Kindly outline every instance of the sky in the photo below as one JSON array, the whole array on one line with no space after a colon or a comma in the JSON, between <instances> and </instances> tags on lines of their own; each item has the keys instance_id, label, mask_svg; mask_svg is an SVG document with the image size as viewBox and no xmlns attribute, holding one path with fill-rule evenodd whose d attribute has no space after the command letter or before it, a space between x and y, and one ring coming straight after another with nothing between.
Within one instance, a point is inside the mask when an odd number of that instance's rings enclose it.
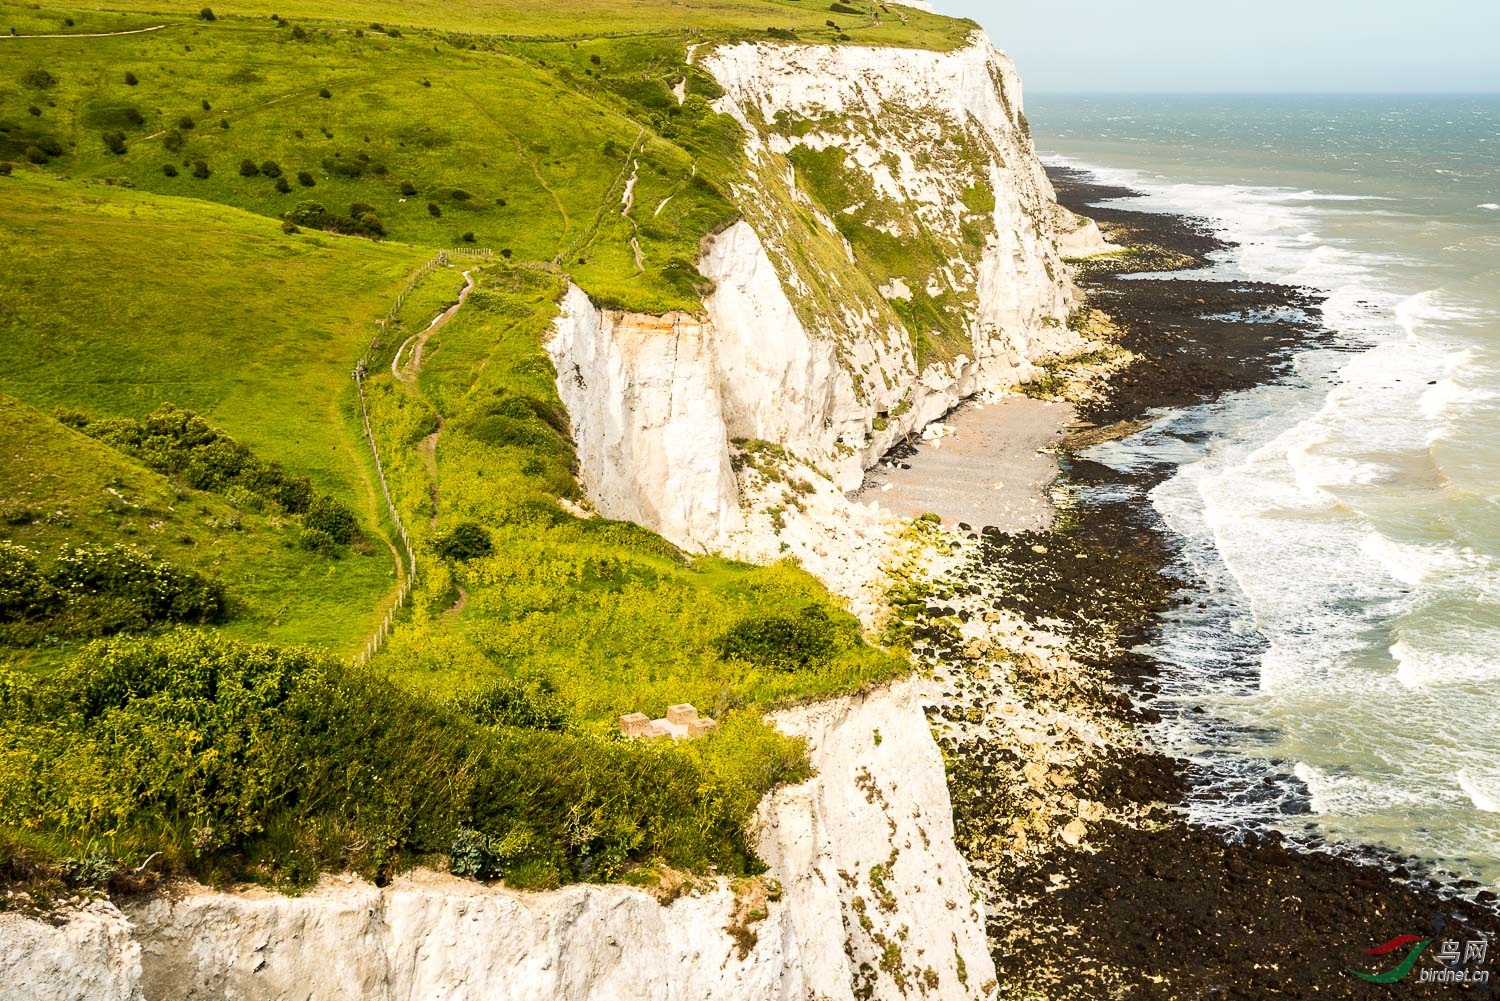
<instances>
[{"instance_id":1,"label":"sky","mask_svg":"<svg viewBox=\"0 0 1500 1001\"><path fill-rule=\"evenodd\" d=\"M934 0L939 13L973 18L984 26L994 42L1016 60L1028 93L1095 92L1466 92L1500 92L1500 0L1087 0Z\"/></svg>"}]
</instances>

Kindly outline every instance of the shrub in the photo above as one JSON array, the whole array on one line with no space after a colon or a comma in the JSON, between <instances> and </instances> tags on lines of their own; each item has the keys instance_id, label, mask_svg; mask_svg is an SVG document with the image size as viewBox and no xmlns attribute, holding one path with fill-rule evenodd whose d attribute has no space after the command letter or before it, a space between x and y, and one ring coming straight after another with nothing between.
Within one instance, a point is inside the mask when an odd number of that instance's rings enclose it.
<instances>
[{"instance_id":1,"label":"shrub","mask_svg":"<svg viewBox=\"0 0 1500 1001\"><path fill-rule=\"evenodd\" d=\"M312 174L307 171L299 171L297 175L299 184L304 187L313 187L316 183Z\"/></svg>"},{"instance_id":2,"label":"shrub","mask_svg":"<svg viewBox=\"0 0 1500 1001\"><path fill-rule=\"evenodd\" d=\"M460 239L464 242L470 243L474 243L476 240L475 234L471 231L467 231L461 235Z\"/></svg>"},{"instance_id":3,"label":"shrub","mask_svg":"<svg viewBox=\"0 0 1500 1001\"><path fill-rule=\"evenodd\" d=\"M292 189L290 184L285 177L277 177L275 184L275 190L279 193L283 194L290 193Z\"/></svg>"},{"instance_id":4,"label":"shrub","mask_svg":"<svg viewBox=\"0 0 1500 1001\"><path fill-rule=\"evenodd\" d=\"M163 166L163 171L165 176L171 178L177 177L179 173L178 169L175 165L168 163Z\"/></svg>"},{"instance_id":5,"label":"shrub","mask_svg":"<svg viewBox=\"0 0 1500 1001\"><path fill-rule=\"evenodd\" d=\"M182 115L178 121L177 126L180 130L185 131L193 130L196 126L194 119L186 115Z\"/></svg>"},{"instance_id":6,"label":"shrub","mask_svg":"<svg viewBox=\"0 0 1500 1001\"><path fill-rule=\"evenodd\" d=\"M771 38L779 40L792 41L797 41L796 31L789 29L771 27L766 30L767 35Z\"/></svg>"},{"instance_id":7,"label":"shrub","mask_svg":"<svg viewBox=\"0 0 1500 1001\"><path fill-rule=\"evenodd\" d=\"M321 88L318 93L319 98L328 99L332 97L332 94L330 90L326 88Z\"/></svg>"},{"instance_id":8,"label":"shrub","mask_svg":"<svg viewBox=\"0 0 1500 1001\"><path fill-rule=\"evenodd\" d=\"M325 495L319 495L313 499L303 517L304 527L322 531L339 544L349 544L358 532L358 520L354 511L342 502Z\"/></svg>"},{"instance_id":9,"label":"shrub","mask_svg":"<svg viewBox=\"0 0 1500 1001\"><path fill-rule=\"evenodd\" d=\"M191 570L183 569L124 545L107 546L78 546L61 553L48 577L53 586L66 595L69 605L79 604L81 598L96 597L103 601L82 601L89 608L89 619L106 631L143 626L155 622L215 623L223 618L227 607L224 586Z\"/></svg>"},{"instance_id":10,"label":"shrub","mask_svg":"<svg viewBox=\"0 0 1500 1001\"><path fill-rule=\"evenodd\" d=\"M361 202L351 203L349 214L351 218L359 218L368 213L373 213L375 210L374 206Z\"/></svg>"},{"instance_id":11,"label":"shrub","mask_svg":"<svg viewBox=\"0 0 1500 1001\"><path fill-rule=\"evenodd\" d=\"M28 107L28 113L34 117L39 117L42 115L42 111L40 107L33 105Z\"/></svg>"},{"instance_id":12,"label":"shrub","mask_svg":"<svg viewBox=\"0 0 1500 1001\"><path fill-rule=\"evenodd\" d=\"M24 152L26 157L31 163L39 165L47 163L48 159L47 153L35 145L27 147Z\"/></svg>"},{"instance_id":13,"label":"shrub","mask_svg":"<svg viewBox=\"0 0 1500 1001\"><path fill-rule=\"evenodd\" d=\"M103 132L102 139L106 148L111 152L117 155L126 153L125 137L123 133L118 131Z\"/></svg>"},{"instance_id":14,"label":"shrub","mask_svg":"<svg viewBox=\"0 0 1500 1001\"><path fill-rule=\"evenodd\" d=\"M139 126L145 123L144 115L136 108L130 107L125 110L124 115L127 122L134 126Z\"/></svg>"},{"instance_id":15,"label":"shrub","mask_svg":"<svg viewBox=\"0 0 1500 1001\"><path fill-rule=\"evenodd\" d=\"M166 131L163 136L162 140L163 148L170 152L176 153L181 151L185 138L180 130L174 128Z\"/></svg>"},{"instance_id":16,"label":"shrub","mask_svg":"<svg viewBox=\"0 0 1500 1001\"><path fill-rule=\"evenodd\" d=\"M303 41L307 40L308 34L302 26L297 25L292 27L291 36L294 40ZM331 96L326 91L322 91L319 96Z\"/></svg>"},{"instance_id":17,"label":"shrub","mask_svg":"<svg viewBox=\"0 0 1500 1001\"><path fill-rule=\"evenodd\" d=\"M211 22L216 20L216 16L211 8L205 7L199 13L200 18L205 21Z\"/></svg>"},{"instance_id":18,"label":"shrub","mask_svg":"<svg viewBox=\"0 0 1500 1001\"><path fill-rule=\"evenodd\" d=\"M462 522L434 542L434 549L441 558L461 562L465 562L490 555L493 551L493 544L485 527L473 522Z\"/></svg>"},{"instance_id":19,"label":"shrub","mask_svg":"<svg viewBox=\"0 0 1500 1001\"><path fill-rule=\"evenodd\" d=\"M191 411L164 404L139 421L127 418L93 421L82 415L64 415L64 422L118 450L135 457L154 471L178 478L193 488L224 494L236 486L274 502L290 513L306 512L316 495L309 478L286 473L279 465L259 459L250 450Z\"/></svg>"},{"instance_id":20,"label":"shrub","mask_svg":"<svg viewBox=\"0 0 1500 1001\"><path fill-rule=\"evenodd\" d=\"M416 195L418 192L414 184L410 181L403 181L399 188L401 195L408 197Z\"/></svg>"},{"instance_id":21,"label":"shrub","mask_svg":"<svg viewBox=\"0 0 1500 1001\"><path fill-rule=\"evenodd\" d=\"M449 194L450 199L456 202L466 202L472 199L472 194L464 189L459 188L452 190Z\"/></svg>"},{"instance_id":22,"label":"shrub","mask_svg":"<svg viewBox=\"0 0 1500 1001\"><path fill-rule=\"evenodd\" d=\"M37 68L28 71L22 75L21 80L24 85L34 89L48 89L55 86L59 81L45 69Z\"/></svg>"},{"instance_id":23,"label":"shrub","mask_svg":"<svg viewBox=\"0 0 1500 1001\"><path fill-rule=\"evenodd\" d=\"M288 234L294 234L300 232L300 228L290 220L288 219L282 221L281 228L282 232Z\"/></svg>"},{"instance_id":24,"label":"shrub","mask_svg":"<svg viewBox=\"0 0 1500 1001\"><path fill-rule=\"evenodd\" d=\"M39 568L34 555L29 549L7 542L0 541L0 623L13 622L48 614L55 608L58 596Z\"/></svg>"},{"instance_id":25,"label":"shrub","mask_svg":"<svg viewBox=\"0 0 1500 1001\"><path fill-rule=\"evenodd\" d=\"M861 15L867 12L835 0L830 6L830 10L835 13L855 15ZM831 21L829 26L834 26Z\"/></svg>"},{"instance_id":26,"label":"shrub","mask_svg":"<svg viewBox=\"0 0 1500 1001\"><path fill-rule=\"evenodd\" d=\"M282 168L275 161L267 160L260 165L260 172L269 177L276 178L281 177L283 173Z\"/></svg>"},{"instance_id":27,"label":"shrub","mask_svg":"<svg viewBox=\"0 0 1500 1001\"><path fill-rule=\"evenodd\" d=\"M194 160L192 173L195 178L204 179L208 178L211 172L205 160Z\"/></svg>"},{"instance_id":28,"label":"shrub","mask_svg":"<svg viewBox=\"0 0 1500 1001\"><path fill-rule=\"evenodd\" d=\"M129 86L136 86L139 81L135 74L132 72L127 71L124 75L124 83Z\"/></svg>"},{"instance_id":29,"label":"shrub","mask_svg":"<svg viewBox=\"0 0 1500 1001\"><path fill-rule=\"evenodd\" d=\"M717 642L720 659L735 660L787 670L795 670L819 665L825 662L837 651L839 644L839 629L821 606L809 604L797 615L769 614L748 617L730 628Z\"/></svg>"},{"instance_id":30,"label":"shrub","mask_svg":"<svg viewBox=\"0 0 1500 1001\"><path fill-rule=\"evenodd\" d=\"M13 172L13 165L7 161L0 161L0 176L10 176Z\"/></svg>"},{"instance_id":31,"label":"shrub","mask_svg":"<svg viewBox=\"0 0 1500 1001\"><path fill-rule=\"evenodd\" d=\"M383 236L385 232L383 224L378 215L372 212L366 212L361 215L358 220L360 225L367 235L378 236Z\"/></svg>"},{"instance_id":32,"label":"shrub","mask_svg":"<svg viewBox=\"0 0 1500 1001\"><path fill-rule=\"evenodd\" d=\"M260 173L259 167L252 161L248 159L242 161L239 170L240 176L248 178L258 176Z\"/></svg>"},{"instance_id":33,"label":"shrub","mask_svg":"<svg viewBox=\"0 0 1500 1001\"><path fill-rule=\"evenodd\" d=\"M211 111L211 105L209 101L205 98L200 100L200 105L203 111Z\"/></svg>"},{"instance_id":34,"label":"shrub","mask_svg":"<svg viewBox=\"0 0 1500 1001\"><path fill-rule=\"evenodd\" d=\"M342 548L332 536L322 530L314 528L307 528L300 534L299 545L304 549L325 556L336 556L340 554Z\"/></svg>"},{"instance_id":35,"label":"shrub","mask_svg":"<svg viewBox=\"0 0 1500 1001\"><path fill-rule=\"evenodd\" d=\"M546 686L527 686L512 680L502 680L486 688L458 696L452 701L452 707L459 713L484 726L504 726L526 729L561 731L567 728L570 718L569 708Z\"/></svg>"},{"instance_id":36,"label":"shrub","mask_svg":"<svg viewBox=\"0 0 1500 1001\"><path fill-rule=\"evenodd\" d=\"M436 218L442 215L441 207L434 202L429 202L427 206L428 211L431 216Z\"/></svg>"}]
</instances>

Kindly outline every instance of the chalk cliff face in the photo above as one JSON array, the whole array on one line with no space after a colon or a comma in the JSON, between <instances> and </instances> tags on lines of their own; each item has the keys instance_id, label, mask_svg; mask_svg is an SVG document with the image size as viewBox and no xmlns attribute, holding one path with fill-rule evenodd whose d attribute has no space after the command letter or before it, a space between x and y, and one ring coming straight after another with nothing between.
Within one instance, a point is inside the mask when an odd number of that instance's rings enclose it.
<instances>
[{"instance_id":1,"label":"chalk cliff face","mask_svg":"<svg viewBox=\"0 0 1500 1001\"><path fill-rule=\"evenodd\" d=\"M943 1001L983 997L994 975L969 874L955 849L943 764L928 730L915 680L869 695L782 713L777 725L809 739L816 778L772 795L760 810L758 848L783 890L777 900L717 880L664 906L642 891L618 886L572 886L554 892L523 894L432 873L414 873L383 889L349 878L329 880L313 892L295 899L264 891L230 895L196 887L123 905L95 904L58 927L15 915L0 915L0 1001L282 1001L342 998L387 1001L783 1001L922 998Z\"/></svg>"},{"instance_id":2,"label":"chalk cliff face","mask_svg":"<svg viewBox=\"0 0 1500 1001\"><path fill-rule=\"evenodd\" d=\"M1004 388L1033 376L1037 360L1078 351L1084 342L1065 327L1073 292L1058 243L1077 256L1105 248L1095 227L1060 208L1032 147L1020 103L1020 83L1010 62L977 33L971 44L954 52L748 43L720 47L698 57L725 91L715 106L738 121L746 134L746 170L734 193L744 219L706 243L699 267L713 285L701 318L640 316L597 310L578 289L571 290L550 347L574 425L585 483L602 514L641 521L686 548L759 558L799 546L794 538L768 545L765 508L780 506L735 475L740 442L774 442L812 485L848 491L894 442L979 390Z\"/></svg>"}]
</instances>

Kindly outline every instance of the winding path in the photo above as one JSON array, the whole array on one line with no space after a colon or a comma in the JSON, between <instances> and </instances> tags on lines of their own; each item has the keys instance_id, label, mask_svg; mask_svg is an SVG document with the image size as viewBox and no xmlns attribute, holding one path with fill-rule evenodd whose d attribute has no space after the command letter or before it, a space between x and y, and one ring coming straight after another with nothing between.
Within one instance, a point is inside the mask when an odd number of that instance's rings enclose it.
<instances>
[{"instance_id":1,"label":"winding path","mask_svg":"<svg viewBox=\"0 0 1500 1001\"><path fill-rule=\"evenodd\" d=\"M464 271L465 287L460 291L458 301L432 320L421 333L408 338L398 350L392 360L391 367L392 376L400 381L408 383L414 382L420 373L424 349L429 338L450 321L464 303L474 287L471 271ZM415 339L407 366L400 366L400 360Z\"/></svg>"},{"instance_id":2,"label":"winding path","mask_svg":"<svg viewBox=\"0 0 1500 1001\"><path fill-rule=\"evenodd\" d=\"M164 29L168 25L161 24L149 27L113 32L91 33L22 34L6 34L0 35L0 39L55 39L116 37L151 32Z\"/></svg>"}]
</instances>

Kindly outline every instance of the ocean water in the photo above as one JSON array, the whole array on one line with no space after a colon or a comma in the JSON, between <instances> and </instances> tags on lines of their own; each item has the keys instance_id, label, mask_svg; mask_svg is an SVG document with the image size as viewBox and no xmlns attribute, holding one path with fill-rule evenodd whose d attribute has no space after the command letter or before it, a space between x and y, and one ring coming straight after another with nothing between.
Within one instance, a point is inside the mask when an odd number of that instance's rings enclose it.
<instances>
[{"instance_id":1,"label":"ocean water","mask_svg":"<svg viewBox=\"0 0 1500 1001\"><path fill-rule=\"evenodd\" d=\"M1173 473L1148 499L1183 542L1185 562L1204 584L1193 605L1173 615L1154 651L1164 664L1162 738L1195 763L1197 786L1189 810L1201 819L1234 825L1268 824L1339 843L1384 845L1488 884L1500 882L1500 97L1357 97L1169 98L1165 97L1030 99L1027 112L1043 159L1092 168L1104 180L1146 192L1128 207L1203 215L1239 246L1215 264L1218 275L1312 286L1328 296L1323 317L1336 339L1295 356L1295 377L1198 407L1162 414L1150 431L1091 456L1123 468L1165 462Z\"/></svg>"}]
</instances>

